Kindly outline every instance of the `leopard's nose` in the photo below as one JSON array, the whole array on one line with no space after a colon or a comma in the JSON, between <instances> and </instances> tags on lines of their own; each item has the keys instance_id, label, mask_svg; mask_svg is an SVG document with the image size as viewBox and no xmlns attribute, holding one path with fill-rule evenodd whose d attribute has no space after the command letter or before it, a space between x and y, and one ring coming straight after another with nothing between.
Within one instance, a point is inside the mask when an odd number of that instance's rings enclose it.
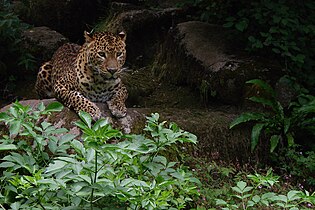
<instances>
[{"instance_id":1,"label":"leopard's nose","mask_svg":"<svg viewBox=\"0 0 315 210\"><path fill-rule=\"evenodd\" d=\"M107 68L108 72L112 74L112 75L118 70L115 68L108 68L108 70Z\"/></svg>"}]
</instances>

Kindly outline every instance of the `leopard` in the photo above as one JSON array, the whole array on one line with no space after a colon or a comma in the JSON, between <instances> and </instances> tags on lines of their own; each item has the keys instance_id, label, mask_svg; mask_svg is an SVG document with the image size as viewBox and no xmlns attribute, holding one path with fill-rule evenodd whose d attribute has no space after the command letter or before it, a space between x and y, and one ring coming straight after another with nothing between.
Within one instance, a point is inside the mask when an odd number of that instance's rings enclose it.
<instances>
[{"instance_id":1,"label":"leopard","mask_svg":"<svg viewBox=\"0 0 315 210\"><path fill-rule=\"evenodd\" d=\"M96 102L106 103L111 113L114 117L121 118L125 117L127 113L127 109L125 103L128 96L127 89L122 81L121 76L126 59L126 33L122 31L121 33L103 32L99 32L91 33L84 31L84 44L80 45L72 43L67 43L58 48L50 60L46 62L40 67L35 85L35 89L40 99L47 98L55 98L69 108L73 110L78 114L83 111L89 114L96 121L102 117L102 113Z\"/></svg>"}]
</instances>

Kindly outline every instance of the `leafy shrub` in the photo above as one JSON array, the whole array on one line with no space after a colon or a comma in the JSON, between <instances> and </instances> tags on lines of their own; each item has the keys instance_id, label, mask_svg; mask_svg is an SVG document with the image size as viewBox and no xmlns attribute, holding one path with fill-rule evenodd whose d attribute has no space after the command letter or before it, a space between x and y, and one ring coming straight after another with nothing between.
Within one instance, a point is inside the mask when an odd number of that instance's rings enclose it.
<instances>
[{"instance_id":1,"label":"leafy shrub","mask_svg":"<svg viewBox=\"0 0 315 210\"><path fill-rule=\"evenodd\" d=\"M221 209L262 209L268 207L274 209L283 209L298 210L298 207L306 208L307 207L312 207L315 203L315 193L310 194L308 191L290 190L285 194L274 192L273 188L278 182L279 176L274 176L271 169L269 169L266 175L262 175L257 173L253 175L248 175L246 180L236 181L236 185L231 187L231 191L226 195L219 199L216 199L216 205L225 207Z\"/></svg>"},{"instance_id":2,"label":"leafy shrub","mask_svg":"<svg viewBox=\"0 0 315 210\"><path fill-rule=\"evenodd\" d=\"M315 48L315 16L313 12L315 8L315 2L311 0L302 1L280 0L256 0L248 2L244 0L240 1L232 0L184 0L180 6L185 7L189 6L194 8L198 17L203 21L224 25L225 27L237 29L248 39L247 46L247 50L266 56L274 58L275 56L281 60L284 67L289 70L296 77L307 84L309 88L314 88L315 75L314 72L315 62L314 58Z\"/></svg>"},{"instance_id":3,"label":"leafy shrub","mask_svg":"<svg viewBox=\"0 0 315 210\"><path fill-rule=\"evenodd\" d=\"M233 166L224 164L218 165L217 163L202 160L195 166L195 170L203 185L199 190L201 195L197 203L197 207L193 210L232 209L311 209L314 207L315 197L315 193L308 189L302 189L300 183L298 187L293 187L292 184L295 185L291 179L287 179L290 175L283 174L282 176L275 175L271 167L267 170L259 169L260 172L252 172L251 166Z\"/></svg>"},{"instance_id":4,"label":"leafy shrub","mask_svg":"<svg viewBox=\"0 0 315 210\"><path fill-rule=\"evenodd\" d=\"M28 26L27 24L21 22L17 15L11 11L11 6L9 1L2 1L0 7L1 8L0 13L0 65L1 69L5 69L12 68L14 71L17 66L21 66L27 69L31 69L34 65L34 57L30 54L20 45L21 41L21 35L22 31L26 29ZM4 74L2 71L0 74Z\"/></svg>"},{"instance_id":5,"label":"leafy shrub","mask_svg":"<svg viewBox=\"0 0 315 210\"><path fill-rule=\"evenodd\" d=\"M306 151L300 146L296 145L293 147L283 151L280 156L274 158L277 162L278 165L287 172L294 176L294 178L298 180L299 182L303 184L301 187L304 185L309 186L315 186L315 152L313 151Z\"/></svg>"},{"instance_id":6,"label":"leafy shrub","mask_svg":"<svg viewBox=\"0 0 315 210\"><path fill-rule=\"evenodd\" d=\"M243 113L230 124L230 129L237 125L251 121L257 122L252 128L251 139L251 147L252 151L255 149L258 143L260 134L263 131L270 136L270 151L273 152L278 145L283 145L294 146L294 139L297 132L308 131L314 135L315 133L314 125L315 121L314 115L315 111L315 97L311 95L305 95L303 94L298 97L298 100L291 103L290 110L285 111L282 105L277 101L275 92L271 86L262 80L255 79L245 82L248 84L256 85L266 92L269 98L262 96L254 96L248 99L271 109L271 112L255 112Z\"/></svg>"},{"instance_id":7,"label":"leafy shrub","mask_svg":"<svg viewBox=\"0 0 315 210\"><path fill-rule=\"evenodd\" d=\"M0 150L7 150L6 154L2 159L0 166L3 170L1 178L0 201L6 208L17 209L33 208L52 209L59 209L63 208L72 209L85 208L120 209L184 209L194 196L198 194L196 189L199 182L186 167L176 162L170 162L159 152L178 143L196 143L196 136L182 130L175 124L171 122L167 128L165 122L159 123L159 114L153 114L147 118L147 123L145 127L146 135L125 135L111 127L104 118L92 124L92 119L88 114L83 112L79 113L81 121L75 123L83 132L82 140L78 140L65 129L57 129L48 122L35 123L41 115L53 111L61 110L59 104L50 105L46 108L41 104L36 111L16 103L5 113L1 113L0 120L9 125L10 136L2 136ZM121 141L115 144L111 144L112 141Z\"/></svg>"}]
</instances>

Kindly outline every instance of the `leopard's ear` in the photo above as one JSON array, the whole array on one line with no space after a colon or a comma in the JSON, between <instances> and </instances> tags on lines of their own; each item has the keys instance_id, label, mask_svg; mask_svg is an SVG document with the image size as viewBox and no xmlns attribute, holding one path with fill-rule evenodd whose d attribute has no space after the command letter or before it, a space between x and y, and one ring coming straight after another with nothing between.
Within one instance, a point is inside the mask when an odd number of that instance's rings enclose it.
<instances>
[{"instance_id":1,"label":"leopard's ear","mask_svg":"<svg viewBox=\"0 0 315 210\"><path fill-rule=\"evenodd\" d=\"M126 36L125 32L121 31L118 35L124 42L126 40Z\"/></svg>"},{"instance_id":2,"label":"leopard's ear","mask_svg":"<svg viewBox=\"0 0 315 210\"><path fill-rule=\"evenodd\" d=\"M92 42L94 39L91 33L90 33L86 31L84 31L85 42L88 43Z\"/></svg>"}]
</instances>

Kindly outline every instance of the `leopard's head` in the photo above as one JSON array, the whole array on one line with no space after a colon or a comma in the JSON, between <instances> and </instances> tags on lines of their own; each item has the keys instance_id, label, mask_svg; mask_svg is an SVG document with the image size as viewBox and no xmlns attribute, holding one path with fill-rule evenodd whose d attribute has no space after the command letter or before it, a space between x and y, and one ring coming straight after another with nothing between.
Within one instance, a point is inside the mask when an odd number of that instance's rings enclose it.
<instances>
[{"instance_id":1,"label":"leopard's head","mask_svg":"<svg viewBox=\"0 0 315 210\"><path fill-rule=\"evenodd\" d=\"M126 46L125 42L126 38L126 35L123 31L116 35L110 32L103 32L95 33L92 35L86 32L84 33L85 39L85 44L87 51L87 60L88 66L98 73L104 75L108 79L112 79L110 78L116 79L122 70L122 66L124 65L126 57Z\"/></svg>"}]
</instances>

